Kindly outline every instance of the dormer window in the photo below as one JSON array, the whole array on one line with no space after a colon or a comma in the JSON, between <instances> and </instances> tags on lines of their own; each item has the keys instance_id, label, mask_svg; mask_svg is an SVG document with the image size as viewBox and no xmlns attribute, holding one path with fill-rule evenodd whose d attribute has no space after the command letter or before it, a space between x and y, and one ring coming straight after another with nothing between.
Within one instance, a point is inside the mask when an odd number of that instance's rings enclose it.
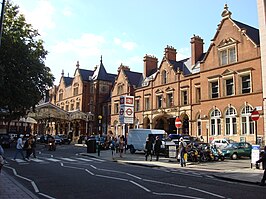
<instances>
[{"instance_id":1,"label":"dormer window","mask_svg":"<svg viewBox=\"0 0 266 199\"><path fill-rule=\"evenodd\" d=\"M226 39L221 42L218 47L219 55L220 65L222 66L230 64L237 62L237 58L236 41L234 39L230 38L228 39Z\"/></svg>"}]
</instances>

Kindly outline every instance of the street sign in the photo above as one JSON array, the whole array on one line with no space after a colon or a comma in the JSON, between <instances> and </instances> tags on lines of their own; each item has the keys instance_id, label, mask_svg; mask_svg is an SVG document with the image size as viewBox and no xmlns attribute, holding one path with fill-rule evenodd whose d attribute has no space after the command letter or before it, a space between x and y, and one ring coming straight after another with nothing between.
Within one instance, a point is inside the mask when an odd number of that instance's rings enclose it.
<instances>
[{"instance_id":1,"label":"street sign","mask_svg":"<svg viewBox=\"0 0 266 199\"><path fill-rule=\"evenodd\" d=\"M251 119L254 121L257 121L258 120L260 116L258 111L254 110L256 111L252 111L251 115Z\"/></svg>"},{"instance_id":2,"label":"street sign","mask_svg":"<svg viewBox=\"0 0 266 199\"><path fill-rule=\"evenodd\" d=\"M180 118L178 117L176 117L175 122L175 124L176 128L180 128L182 126L182 122Z\"/></svg>"}]
</instances>

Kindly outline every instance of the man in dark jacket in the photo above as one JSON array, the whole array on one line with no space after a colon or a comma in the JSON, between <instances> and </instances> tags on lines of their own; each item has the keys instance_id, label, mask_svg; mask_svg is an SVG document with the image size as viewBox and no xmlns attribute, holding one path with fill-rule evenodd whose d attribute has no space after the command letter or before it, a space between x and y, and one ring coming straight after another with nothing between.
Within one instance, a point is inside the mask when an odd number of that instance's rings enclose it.
<instances>
[{"instance_id":1,"label":"man in dark jacket","mask_svg":"<svg viewBox=\"0 0 266 199\"><path fill-rule=\"evenodd\" d=\"M156 136L156 138L154 146L154 152L156 156L156 161L160 160L159 159L159 156L161 149L162 142L161 141L159 137L160 136Z\"/></svg>"},{"instance_id":2,"label":"man in dark jacket","mask_svg":"<svg viewBox=\"0 0 266 199\"><path fill-rule=\"evenodd\" d=\"M145 156L145 157L146 162L148 157L150 154L150 161L152 161L152 154L153 144L151 140L152 139L148 137L146 138L145 151L146 151Z\"/></svg>"},{"instance_id":3,"label":"man in dark jacket","mask_svg":"<svg viewBox=\"0 0 266 199\"><path fill-rule=\"evenodd\" d=\"M262 162L263 170L264 168L264 173L261 181L259 185L261 186L265 186L266 174L266 145L264 148L264 153L263 154L258 161L255 162L258 163Z\"/></svg>"}]
</instances>

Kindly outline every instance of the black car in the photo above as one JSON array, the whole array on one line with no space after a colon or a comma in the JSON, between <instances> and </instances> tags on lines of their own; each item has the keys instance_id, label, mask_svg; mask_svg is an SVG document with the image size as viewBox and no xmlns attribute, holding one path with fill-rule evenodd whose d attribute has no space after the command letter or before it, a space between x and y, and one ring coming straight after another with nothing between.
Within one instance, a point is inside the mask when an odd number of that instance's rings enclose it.
<instances>
[{"instance_id":1,"label":"black car","mask_svg":"<svg viewBox=\"0 0 266 199\"><path fill-rule=\"evenodd\" d=\"M6 134L0 134L0 142L1 146L6 148L10 148L12 141L10 135Z\"/></svg>"},{"instance_id":2,"label":"black car","mask_svg":"<svg viewBox=\"0 0 266 199\"><path fill-rule=\"evenodd\" d=\"M71 143L71 139L66 135L64 134L60 134L58 135L62 140L62 144L70 144Z\"/></svg>"},{"instance_id":3,"label":"black car","mask_svg":"<svg viewBox=\"0 0 266 199\"><path fill-rule=\"evenodd\" d=\"M42 135L39 139L36 139L41 143L43 143L47 144L49 139L49 138L53 138L53 139L55 138L51 135L47 134L46 135Z\"/></svg>"}]
</instances>

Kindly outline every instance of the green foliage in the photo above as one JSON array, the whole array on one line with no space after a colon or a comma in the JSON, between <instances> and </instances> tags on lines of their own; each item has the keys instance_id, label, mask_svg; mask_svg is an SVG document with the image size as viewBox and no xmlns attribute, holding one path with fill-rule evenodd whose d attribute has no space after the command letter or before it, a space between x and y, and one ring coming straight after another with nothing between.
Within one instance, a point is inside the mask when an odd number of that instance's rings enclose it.
<instances>
[{"instance_id":1,"label":"green foliage","mask_svg":"<svg viewBox=\"0 0 266 199\"><path fill-rule=\"evenodd\" d=\"M34 29L31 24L27 24L23 15L19 13L19 7L7 1L5 9L2 40L0 48L0 109L5 109L8 113L9 119L16 119L20 116L24 116L27 110L34 108L37 103L42 99L46 92L53 84L54 78L51 73L50 68L45 66L44 60L48 52L44 48L42 39L38 39L39 35L38 31Z\"/></svg>"}]
</instances>

